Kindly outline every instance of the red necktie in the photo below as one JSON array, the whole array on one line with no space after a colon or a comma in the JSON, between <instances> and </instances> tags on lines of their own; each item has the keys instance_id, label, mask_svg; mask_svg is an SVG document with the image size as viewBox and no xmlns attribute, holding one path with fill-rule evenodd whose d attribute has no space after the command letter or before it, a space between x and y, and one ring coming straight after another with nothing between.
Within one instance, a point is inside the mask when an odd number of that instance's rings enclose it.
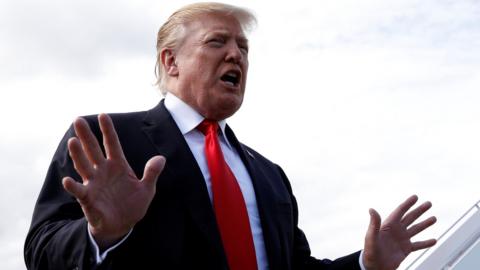
<instances>
[{"instance_id":1,"label":"red necktie","mask_svg":"<svg viewBox=\"0 0 480 270\"><path fill-rule=\"evenodd\" d=\"M247 211L244 199L240 188L236 179L225 160L217 137L218 125L216 122L205 120L197 127L205 136L205 150L208 167L210 172L213 197L213 205L219 229L230 270L257 270L257 265L254 244Z\"/></svg>"}]
</instances>

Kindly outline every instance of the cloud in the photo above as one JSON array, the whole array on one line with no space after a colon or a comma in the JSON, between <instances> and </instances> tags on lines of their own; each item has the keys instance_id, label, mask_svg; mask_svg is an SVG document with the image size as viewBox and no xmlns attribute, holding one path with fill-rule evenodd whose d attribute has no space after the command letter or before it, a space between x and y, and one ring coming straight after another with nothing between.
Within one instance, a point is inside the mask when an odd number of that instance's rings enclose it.
<instances>
[{"instance_id":1,"label":"cloud","mask_svg":"<svg viewBox=\"0 0 480 270\"><path fill-rule=\"evenodd\" d=\"M118 57L139 57L152 54L155 50L155 32L154 28L158 27L151 16L143 16L144 10L141 5L133 6L126 1L105 2L91 1L3 1L0 22L0 32L3 36L1 48L9 65L2 65L0 74L2 81L15 76L22 77L43 74L46 70L70 76L92 76L104 69L108 62Z\"/></svg>"},{"instance_id":2,"label":"cloud","mask_svg":"<svg viewBox=\"0 0 480 270\"><path fill-rule=\"evenodd\" d=\"M3 140L0 143L0 164L2 164L2 169L0 172L0 188L1 192L0 201L0 212L2 215L0 222L0 240L2 247L0 254L2 269L22 269L23 264L22 249L24 240L30 224L30 219L36 198L41 186L43 177L45 173L45 169L48 164L49 157L45 157L46 153L53 154L52 150L40 140L24 141L20 144L9 141Z\"/></svg>"},{"instance_id":3,"label":"cloud","mask_svg":"<svg viewBox=\"0 0 480 270\"><path fill-rule=\"evenodd\" d=\"M258 31L252 39L254 43L258 42L262 53L253 53L246 104L240 114L236 131L239 137L283 166L289 176L301 208L300 221L309 238L314 254L323 257L335 257L360 247L368 220L367 209L371 207L379 208L384 216L407 196L414 193L434 202L433 212L439 219L439 223L423 237L437 237L451 225L460 214L478 200L478 166L480 162L479 125L480 110L476 104L480 99L478 88L480 81L480 56L478 49L480 31L477 16L480 5L474 1L339 1L312 5L297 5L288 9L281 9L264 24L260 17ZM333 230L346 238L330 234ZM263 136L250 132L257 129ZM259 122L253 127L251 118Z\"/></svg>"},{"instance_id":4,"label":"cloud","mask_svg":"<svg viewBox=\"0 0 480 270\"><path fill-rule=\"evenodd\" d=\"M384 216L412 192L434 202L433 213L439 217L439 224L427 233L427 237L440 235L464 211L478 200L480 151L480 110L478 106L480 78L480 25L478 19L480 4L476 1L417 0L391 1L378 0L310 1L269 3L253 1L229 1L250 8L258 15L259 26L251 35L250 68L246 99L240 112L229 121L239 138L282 166L290 178L300 206L300 222L309 239L315 256L332 258L360 248L368 220L367 208L375 206ZM156 30L171 12L189 1L50 1L0 1L0 102L2 130L0 137L1 190L0 211L5 218L0 224L0 241L9 247L0 254L3 269L23 269L21 250L26 228L50 158L60 138L74 116L102 112L145 110L157 103L159 96L152 87ZM15 212L9 208L16 204Z\"/></svg>"}]
</instances>

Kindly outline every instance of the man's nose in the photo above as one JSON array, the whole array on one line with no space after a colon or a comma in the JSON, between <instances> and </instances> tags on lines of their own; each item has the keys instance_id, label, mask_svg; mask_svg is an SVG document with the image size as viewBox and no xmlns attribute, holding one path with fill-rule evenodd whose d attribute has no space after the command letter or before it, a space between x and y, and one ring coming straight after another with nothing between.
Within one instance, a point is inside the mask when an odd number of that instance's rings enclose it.
<instances>
[{"instance_id":1,"label":"man's nose","mask_svg":"<svg viewBox=\"0 0 480 270\"><path fill-rule=\"evenodd\" d=\"M234 43L230 43L228 47L226 56L225 61L230 62L239 63L243 60L245 56L243 54L241 49L238 44Z\"/></svg>"}]
</instances>

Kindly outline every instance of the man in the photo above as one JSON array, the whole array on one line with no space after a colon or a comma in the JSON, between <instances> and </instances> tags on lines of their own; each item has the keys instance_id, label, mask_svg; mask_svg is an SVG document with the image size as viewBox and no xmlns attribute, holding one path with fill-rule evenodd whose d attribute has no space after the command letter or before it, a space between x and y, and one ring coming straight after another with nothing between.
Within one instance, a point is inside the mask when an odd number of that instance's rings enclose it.
<instances>
[{"instance_id":1,"label":"man","mask_svg":"<svg viewBox=\"0 0 480 270\"><path fill-rule=\"evenodd\" d=\"M187 6L174 13L160 29L157 42L157 68L160 88L168 92L159 105L149 111L120 114L91 116L76 119L61 142L52 162L36 205L30 230L25 245L25 261L29 269L321 269L395 269L410 252L432 246L436 240L413 242L409 239L435 223L435 217L413 224L432 205L428 202L410 210L417 200L414 195L400 205L382 225L376 210L370 210L371 218L363 250L336 260L318 260L311 256L307 240L297 225L298 210L289 182L281 168L238 141L224 120L239 110L243 100L248 68L248 42L244 31L255 19L248 11L232 6L215 3L200 3Z\"/></svg>"}]
</instances>

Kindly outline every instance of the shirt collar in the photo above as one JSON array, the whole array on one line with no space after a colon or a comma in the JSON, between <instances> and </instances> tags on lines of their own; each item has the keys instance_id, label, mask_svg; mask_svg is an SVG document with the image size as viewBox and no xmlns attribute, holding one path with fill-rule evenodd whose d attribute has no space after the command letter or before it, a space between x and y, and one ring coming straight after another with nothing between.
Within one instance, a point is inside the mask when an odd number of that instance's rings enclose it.
<instances>
[{"instance_id":1,"label":"shirt collar","mask_svg":"<svg viewBox=\"0 0 480 270\"><path fill-rule=\"evenodd\" d=\"M186 134L196 130L196 128L205 118L186 103L182 100L173 94L169 92L167 92L164 103L167 110L169 111L181 132L185 136ZM225 134L226 120L217 121L220 128L222 137L227 142L228 147L232 148Z\"/></svg>"}]
</instances>

